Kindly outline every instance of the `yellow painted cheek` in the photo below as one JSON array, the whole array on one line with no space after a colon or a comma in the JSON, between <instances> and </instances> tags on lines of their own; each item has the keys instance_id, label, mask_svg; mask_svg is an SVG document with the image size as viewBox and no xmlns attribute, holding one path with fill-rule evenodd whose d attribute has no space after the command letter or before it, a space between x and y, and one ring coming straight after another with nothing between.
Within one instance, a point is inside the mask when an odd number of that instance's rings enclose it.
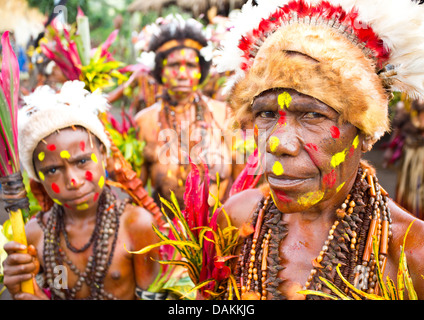
<instances>
[{"instance_id":1,"label":"yellow painted cheek","mask_svg":"<svg viewBox=\"0 0 424 320\"><path fill-rule=\"evenodd\" d=\"M316 191L314 192L310 192L303 196L298 199L298 203L303 206L311 206L321 201L324 196L324 192L322 191Z\"/></svg>"},{"instance_id":2,"label":"yellow painted cheek","mask_svg":"<svg viewBox=\"0 0 424 320\"><path fill-rule=\"evenodd\" d=\"M343 182L343 183L339 185L336 189L337 194L341 189L342 189L345 184L345 182Z\"/></svg>"},{"instance_id":3,"label":"yellow painted cheek","mask_svg":"<svg viewBox=\"0 0 424 320\"><path fill-rule=\"evenodd\" d=\"M292 101L292 98L290 94L286 92L284 92L278 96L278 103L281 108L281 109L288 108L289 108Z\"/></svg>"},{"instance_id":4,"label":"yellow painted cheek","mask_svg":"<svg viewBox=\"0 0 424 320\"><path fill-rule=\"evenodd\" d=\"M44 181L45 181L45 177L43 173L40 171L39 170L38 174L41 180Z\"/></svg>"},{"instance_id":5,"label":"yellow painted cheek","mask_svg":"<svg viewBox=\"0 0 424 320\"><path fill-rule=\"evenodd\" d=\"M70 155L68 151L66 150L64 150L60 152L60 157L65 159L69 159L70 157Z\"/></svg>"},{"instance_id":6,"label":"yellow painted cheek","mask_svg":"<svg viewBox=\"0 0 424 320\"><path fill-rule=\"evenodd\" d=\"M43 161L45 158L45 153L44 152L40 152L38 155L38 157L39 161Z\"/></svg>"},{"instance_id":7,"label":"yellow painted cheek","mask_svg":"<svg viewBox=\"0 0 424 320\"><path fill-rule=\"evenodd\" d=\"M284 169L281 163L277 161L276 161L273 166L272 170L275 175L279 176L283 174L284 173Z\"/></svg>"},{"instance_id":8,"label":"yellow painted cheek","mask_svg":"<svg viewBox=\"0 0 424 320\"><path fill-rule=\"evenodd\" d=\"M280 143L280 141L278 137L272 136L271 136L269 140L270 148L271 152L275 152L277 148Z\"/></svg>"},{"instance_id":9,"label":"yellow painted cheek","mask_svg":"<svg viewBox=\"0 0 424 320\"><path fill-rule=\"evenodd\" d=\"M105 181L105 180L104 176L101 176L98 182L98 186L101 188L103 188Z\"/></svg>"},{"instance_id":10,"label":"yellow painted cheek","mask_svg":"<svg viewBox=\"0 0 424 320\"><path fill-rule=\"evenodd\" d=\"M345 161L346 155L346 150L343 151L338 153L337 153L332 157L331 161L331 165L334 169L336 167Z\"/></svg>"},{"instance_id":11,"label":"yellow painted cheek","mask_svg":"<svg viewBox=\"0 0 424 320\"><path fill-rule=\"evenodd\" d=\"M358 147L359 141L359 136L357 135L354 140L352 144L355 149Z\"/></svg>"}]
</instances>

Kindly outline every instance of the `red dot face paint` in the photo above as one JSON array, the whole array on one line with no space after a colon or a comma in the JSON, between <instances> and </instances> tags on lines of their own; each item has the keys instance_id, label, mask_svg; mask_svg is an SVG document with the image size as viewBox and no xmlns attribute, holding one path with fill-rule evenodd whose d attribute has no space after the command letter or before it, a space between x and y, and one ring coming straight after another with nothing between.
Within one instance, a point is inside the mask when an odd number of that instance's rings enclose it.
<instances>
[{"instance_id":1,"label":"red dot face paint","mask_svg":"<svg viewBox=\"0 0 424 320\"><path fill-rule=\"evenodd\" d=\"M60 193L60 189L58 185L56 183L52 183L51 187L54 192L56 193Z\"/></svg>"},{"instance_id":2,"label":"red dot face paint","mask_svg":"<svg viewBox=\"0 0 424 320\"><path fill-rule=\"evenodd\" d=\"M99 196L99 193L95 193L93 199L94 202L96 202Z\"/></svg>"},{"instance_id":3,"label":"red dot face paint","mask_svg":"<svg viewBox=\"0 0 424 320\"><path fill-rule=\"evenodd\" d=\"M86 171L85 176L86 180L91 181L93 180L93 176L92 172L88 171Z\"/></svg>"},{"instance_id":4,"label":"red dot face paint","mask_svg":"<svg viewBox=\"0 0 424 320\"><path fill-rule=\"evenodd\" d=\"M83 141L81 141L79 145L80 147L80 149L83 153L85 150L85 142Z\"/></svg>"},{"instance_id":5,"label":"red dot face paint","mask_svg":"<svg viewBox=\"0 0 424 320\"><path fill-rule=\"evenodd\" d=\"M71 179L71 185L75 187L76 186L76 182L75 179Z\"/></svg>"},{"instance_id":6,"label":"red dot face paint","mask_svg":"<svg viewBox=\"0 0 424 320\"><path fill-rule=\"evenodd\" d=\"M47 149L50 151L55 151L56 150L56 146L53 144L49 144L48 146L47 144Z\"/></svg>"},{"instance_id":7,"label":"red dot face paint","mask_svg":"<svg viewBox=\"0 0 424 320\"><path fill-rule=\"evenodd\" d=\"M340 133L339 128L335 127L337 126L332 126L330 129L331 135L334 139L338 139L340 137Z\"/></svg>"}]
</instances>

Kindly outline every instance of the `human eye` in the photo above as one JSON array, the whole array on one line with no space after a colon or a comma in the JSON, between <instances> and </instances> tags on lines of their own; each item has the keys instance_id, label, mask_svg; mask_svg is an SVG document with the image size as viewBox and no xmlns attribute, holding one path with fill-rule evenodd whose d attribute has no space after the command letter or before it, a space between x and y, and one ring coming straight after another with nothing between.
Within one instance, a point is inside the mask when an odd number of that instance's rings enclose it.
<instances>
[{"instance_id":1,"label":"human eye","mask_svg":"<svg viewBox=\"0 0 424 320\"><path fill-rule=\"evenodd\" d=\"M276 113L273 111L261 111L257 113L256 117L262 118L265 119L271 119L276 118Z\"/></svg>"},{"instance_id":2,"label":"human eye","mask_svg":"<svg viewBox=\"0 0 424 320\"><path fill-rule=\"evenodd\" d=\"M304 112L303 118L308 119L315 119L326 118L326 116L318 112L306 112L305 114Z\"/></svg>"},{"instance_id":3,"label":"human eye","mask_svg":"<svg viewBox=\"0 0 424 320\"><path fill-rule=\"evenodd\" d=\"M41 171L43 171L45 175L53 175L57 173L58 171L58 167L51 167L47 168L43 170Z\"/></svg>"}]
</instances>

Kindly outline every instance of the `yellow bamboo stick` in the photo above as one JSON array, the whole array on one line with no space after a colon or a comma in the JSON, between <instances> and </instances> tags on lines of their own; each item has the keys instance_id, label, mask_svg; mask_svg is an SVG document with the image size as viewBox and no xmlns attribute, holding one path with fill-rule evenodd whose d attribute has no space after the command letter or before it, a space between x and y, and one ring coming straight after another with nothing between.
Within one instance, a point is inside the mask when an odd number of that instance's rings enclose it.
<instances>
[{"instance_id":1,"label":"yellow bamboo stick","mask_svg":"<svg viewBox=\"0 0 424 320\"><path fill-rule=\"evenodd\" d=\"M27 246L27 241L22 213L20 209L17 211L10 211L10 218L13 234L13 239L14 241ZM25 281L21 282L21 292L27 293L34 294L34 288L32 279L30 279ZM19 252L22 253L27 253L27 249Z\"/></svg>"}]
</instances>

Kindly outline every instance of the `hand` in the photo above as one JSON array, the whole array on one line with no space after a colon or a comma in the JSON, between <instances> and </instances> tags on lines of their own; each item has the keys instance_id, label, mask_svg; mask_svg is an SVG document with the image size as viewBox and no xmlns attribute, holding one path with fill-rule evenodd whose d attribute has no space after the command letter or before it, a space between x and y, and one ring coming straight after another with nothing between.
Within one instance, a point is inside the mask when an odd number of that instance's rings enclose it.
<instances>
[{"instance_id":1,"label":"hand","mask_svg":"<svg viewBox=\"0 0 424 320\"><path fill-rule=\"evenodd\" d=\"M19 300L31 300L48 299L47 295L41 290L35 280L34 275L38 273L39 269L39 262L37 258L37 253L35 248L31 245L27 247L21 244L12 241L5 244L4 249L8 255L7 259L3 262L4 278L4 284L14 299ZM21 282L30 279L33 281L35 293L34 295L21 292ZM19 253L26 250L29 253Z\"/></svg>"}]
</instances>

